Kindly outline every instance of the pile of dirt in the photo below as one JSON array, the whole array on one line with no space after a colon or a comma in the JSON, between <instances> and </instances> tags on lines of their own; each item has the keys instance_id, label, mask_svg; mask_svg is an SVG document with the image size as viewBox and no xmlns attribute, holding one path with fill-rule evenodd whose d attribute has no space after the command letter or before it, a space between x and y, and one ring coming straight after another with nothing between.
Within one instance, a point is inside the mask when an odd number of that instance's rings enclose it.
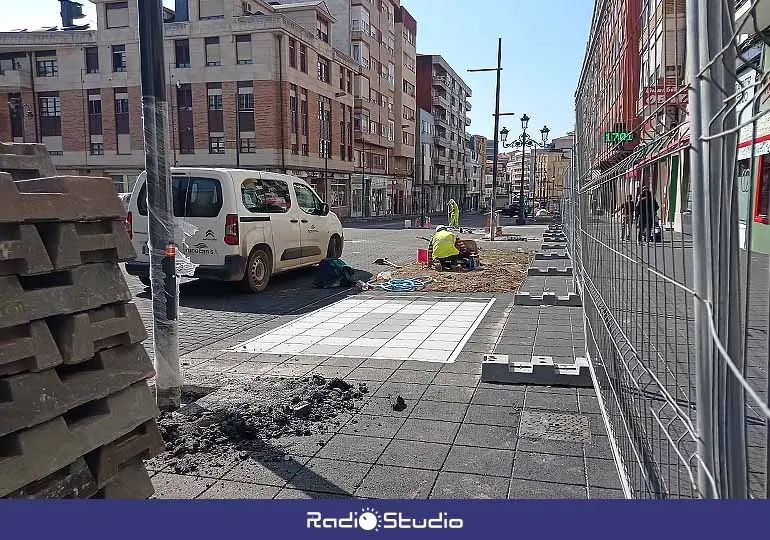
<instances>
[{"instance_id":1,"label":"pile of dirt","mask_svg":"<svg viewBox=\"0 0 770 540\"><path fill-rule=\"evenodd\" d=\"M534 256L533 252L526 251L518 252L498 250L480 250L479 255L480 268L470 271L437 271L415 262L407 265L400 269L391 272L393 278L412 278L424 276L429 276L433 281L423 290L428 291L458 293L465 292L513 292L517 290L526 277L528 269Z\"/></svg>"},{"instance_id":2,"label":"pile of dirt","mask_svg":"<svg viewBox=\"0 0 770 540\"><path fill-rule=\"evenodd\" d=\"M334 421L341 413L354 410L357 404L369 390L364 382L354 386L338 378L328 379L316 375L297 379L259 378L241 385L238 389L228 388L228 398L208 408L193 402L175 413L162 413L157 421L167 448L155 461L169 466L177 473L193 473L202 461L201 455L219 455L236 451L244 460L253 452L264 450L266 441L291 436L307 436L327 432L330 426L340 424Z\"/></svg>"}]
</instances>

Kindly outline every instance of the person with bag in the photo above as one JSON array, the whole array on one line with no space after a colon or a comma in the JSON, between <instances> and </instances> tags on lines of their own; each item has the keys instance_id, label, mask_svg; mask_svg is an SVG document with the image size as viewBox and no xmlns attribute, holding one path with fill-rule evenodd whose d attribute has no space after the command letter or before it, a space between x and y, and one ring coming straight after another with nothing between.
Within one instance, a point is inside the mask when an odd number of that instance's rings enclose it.
<instances>
[{"instance_id":1,"label":"person with bag","mask_svg":"<svg viewBox=\"0 0 770 540\"><path fill-rule=\"evenodd\" d=\"M637 242L641 244L642 242L649 243L655 223L659 205L648 186L644 186L637 202L635 209L635 214L638 230Z\"/></svg>"}]
</instances>

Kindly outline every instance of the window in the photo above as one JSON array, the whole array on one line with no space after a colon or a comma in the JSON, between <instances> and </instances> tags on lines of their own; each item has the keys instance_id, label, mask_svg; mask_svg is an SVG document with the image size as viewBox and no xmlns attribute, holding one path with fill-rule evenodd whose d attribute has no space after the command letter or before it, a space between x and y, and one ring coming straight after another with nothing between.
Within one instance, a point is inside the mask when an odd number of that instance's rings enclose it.
<instances>
[{"instance_id":1,"label":"window","mask_svg":"<svg viewBox=\"0 0 770 540\"><path fill-rule=\"evenodd\" d=\"M126 95L121 93L119 98L117 92L116 93L114 107L115 111L116 133L119 134L126 134L130 133L129 128L129 103L127 97L122 97Z\"/></svg>"},{"instance_id":2,"label":"window","mask_svg":"<svg viewBox=\"0 0 770 540\"><path fill-rule=\"evenodd\" d=\"M332 124L331 117L331 102L329 98L320 95L318 99L319 129L319 156L326 157L331 156L331 128Z\"/></svg>"},{"instance_id":3,"label":"window","mask_svg":"<svg viewBox=\"0 0 770 540\"><path fill-rule=\"evenodd\" d=\"M236 48L237 64L253 64L251 35L238 35L235 37L236 41Z\"/></svg>"},{"instance_id":4,"label":"window","mask_svg":"<svg viewBox=\"0 0 770 540\"><path fill-rule=\"evenodd\" d=\"M415 118L415 111L405 105L403 107L403 118L406 120L414 120Z\"/></svg>"},{"instance_id":5,"label":"window","mask_svg":"<svg viewBox=\"0 0 770 540\"><path fill-rule=\"evenodd\" d=\"M99 66L98 47L86 47L85 50L85 57L86 73L97 73L99 70Z\"/></svg>"},{"instance_id":6,"label":"window","mask_svg":"<svg viewBox=\"0 0 770 540\"><path fill-rule=\"evenodd\" d=\"M323 215L323 204L314 192L309 187L296 183L294 185L294 189L298 205L305 213L312 215Z\"/></svg>"},{"instance_id":7,"label":"window","mask_svg":"<svg viewBox=\"0 0 770 540\"><path fill-rule=\"evenodd\" d=\"M96 94L88 95L88 113L89 135L102 135L102 105L100 96L98 89Z\"/></svg>"},{"instance_id":8,"label":"window","mask_svg":"<svg viewBox=\"0 0 770 540\"><path fill-rule=\"evenodd\" d=\"M306 156L310 155L309 154L309 147L307 143L303 143L301 146L301 155Z\"/></svg>"},{"instance_id":9,"label":"window","mask_svg":"<svg viewBox=\"0 0 770 540\"><path fill-rule=\"evenodd\" d=\"M190 55L189 40L183 39L185 40L175 40L175 68L191 68Z\"/></svg>"},{"instance_id":10,"label":"window","mask_svg":"<svg viewBox=\"0 0 770 540\"><path fill-rule=\"evenodd\" d=\"M217 66L221 65L220 46L219 37L210 37L205 39L205 57L207 66Z\"/></svg>"},{"instance_id":11,"label":"window","mask_svg":"<svg viewBox=\"0 0 770 540\"><path fill-rule=\"evenodd\" d=\"M317 37L322 41L329 44L329 23L326 21L319 18L317 20Z\"/></svg>"},{"instance_id":12,"label":"window","mask_svg":"<svg viewBox=\"0 0 770 540\"><path fill-rule=\"evenodd\" d=\"M329 83L330 81L331 64L329 60L323 57L319 56L318 59L318 80L323 81L321 82Z\"/></svg>"},{"instance_id":13,"label":"window","mask_svg":"<svg viewBox=\"0 0 770 540\"><path fill-rule=\"evenodd\" d=\"M341 91L345 91L345 79L346 69L342 66L340 64L339 69L339 88Z\"/></svg>"},{"instance_id":14,"label":"window","mask_svg":"<svg viewBox=\"0 0 770 540\"><path fill-rule=\"evenodd\" d=\"M290 111L291 133L296 135L297 131L297 127L298 117L297 118L298 107L297 86L292 84L290 88L290 102L289 100Z\"/></svg>"},{"instance_id":15,"label":"window","mask_svg":"<svg viewBox=\"0 0 770 540\"><path fill-rule=\"evenodd\" d=\"M200 177L172 176L172 189L173 209L175 217L217 217L222 209L223 202L221 185L219 181L215 179ZM139 215L147 216L147 187L145 182L140 191L137 202Z\"/></svg>"},{"instance_id":16,"label":"window","mask_svg":"<svg viewBox=\"0 0 770 540\"><path fill-rule=\"evenodd\" d=\"M126 72L126 54L125 45L112 45L112 58L113 72Z\"/></svg>"},{"instance_id":17,"label":"window","mask_svg":"<svg viewBox=\"0 0 770 540\"><path fill-rule=\"evenodd\" d=\"M38 77L54 77L58 75L58 63L55 51L40 51L36 53L36 73Z\"/></svg>"},{"instance_id":18,"label":"window","mask_svg":"<svg viewBox=\"0 0 770 540\"><path fill-rule=\"evenodd\" d=\"M209 136L209 154L225 154L224 136Z\"/></svg>"},{"instance_id":19,"label":"window","mask_svg":"<svg viewBox=\"0 0 770 540\"><path fill-rule=\"evenodd\" d=\"M256 138L240 138L240 153L256 153Z\"/></svg>"},{"instance_id":20,"label":"window","mask_svg":"<svg viewBox=\"0 0 770 540\"><path fill-rule=\"evenodd\" d=\"M770 156L764 155L761 159L761 168L758 181L754 221L767 224L770 224Z\"/></svg>"},{"instance_id":21,"label":"window","mask_svg":"<svg viewBox=\"0 0 770 540\"><path fill-rule=\"evenodd\" d=\"M301 130L300 132L302 136L308 136L308 105L307 98L308 100L307 90L303 89L301 90L302 97L300 105L300 113L301 117L300 121L301 125ZM306 151L303 155L307 155Z\"/></svg>"},{"instance_id":22,"label":"window","mask_svg":"<svg viewBox=\"0 0 770 540\"><path fill-rule=\"evenodd\" d=\"M353 76L352 72L348 69L346 76L346 90L349 94L353 92Z\"/></svg>"},{"instance_id":23,"label":"window","mask_svg":"<svg viewBox=\"0 0 770 540\"><path fill-rule=\"evenodd\" d=\"M218 19L224 17L224 0L199 0L199 15L200 19Z\"/></svg>"},{"instance_id":24,"label":"window","mask_svg":"<svg viewBox=\"0 0 770 540\"><path fill-rule=\"evenodd\" d=\"M351 30L363 32L368 34L370 29L370 15L368 10L360 6L352 6L351 11Z\"/></svg>"},{"instance_id":25,"label":"window","mask_svg":"<svg viewBox=\"0 0 770 540\"><path fill-rule=\"evenodd\" d=\"M289 66L296 69L297 65L297 56L296 58L297 53L296 40L290 37L288 44Z\"/></svg>"},{"instance_id":26,"label":"window","mask_svg":"<svg viewBox=\"0 0 770 540\"><path fill-rule=\"evenodd\" d=\"M106 16L107 28L120 28L129 26L129 19L128 2L110 2L106 4Z\"/></svg>"},{"instance_id":27,"label":"window","mask_svg":"<svg viewBox=\"0 0 770 540\"><path fill-rule=\"evenodd\" d=\"M307 62L307 50L306 45L300 43L299 50L300 70L304 73L308 73Z\"/></svg>"},{"instance_id":28,"label":"window","mask_svg":"<svg viewBox=\"0 0 770 540\"><path fill-rule=\"evenodd\" d=\"M214 111L223 111L223 101L221 93L208 93L209 110Z\"/></svg>"},{"instance_id":29,"label":"window","mask_svg":"<svg viewBox=\"0 0 770 540\"><path fill-rule=\"evenodd\" d=\"M90 155L104 155L104 144L102 143L97 143L94 142L90 143L89 151Z\"/></svg>"},{"instance_id":30,"label":"window","mask_svg":"<svg viewBox=\"0 0 770 540\"><path fill-rule=\"evenodd\" d=\"M61 117L61 112L60 97L56 96L49 97L41 97L39 105L40 107L40 115L43 117Z\"/></svg>"},{"instance_id":31,"label":"window","mask_svg":"<svg viewBox=\"0 0 770 540\"><path fill-rule=\"evenodd\" d=\"M242 201L247 210L254 213L286 213L291 207L291 198L288 183L279 180L263 179L248 179L243 182L241 187Z\"/></svg>"},{"instance_id":32,"label":"window","mask_svg":"<svg viewBox=\"0 0 770 540\"><path fill-rule=\"evenodd\" d=\"M415 86L405 79L404 79L402 84L403 92L412 97L416 96L415 95Z\"/></svg>"},{"instance_id":33,"label":"window","mask_svg":"<svg viewBox=\"0 0 770 540\"><path fill-rule=\"evenodd\" d=\"M244 112L254 111L254 97L253 93L238 93L238 110Z\"/></svg>"}]
</instances>

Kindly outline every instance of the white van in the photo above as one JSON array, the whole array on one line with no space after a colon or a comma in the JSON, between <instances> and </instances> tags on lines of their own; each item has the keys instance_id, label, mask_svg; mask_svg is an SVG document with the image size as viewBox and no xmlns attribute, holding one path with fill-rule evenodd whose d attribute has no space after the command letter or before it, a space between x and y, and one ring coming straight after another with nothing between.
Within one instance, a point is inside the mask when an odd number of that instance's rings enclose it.
<instances>
[{"instance_id":1,"label":"white van","mask_svg":"<svg viewBox=\"0 0 770 540\"><path fill-rule=\"evenodd\" d=\"M186 246L177 247L197 266L193 277L229 281L239 281L247 291L260 292L266 288L272 275L289 270L316 264L328 257L340 257L343 249L343 229L339 220L306 182L294 176L251 170L208 168L172 168L174 217L195 227L195 234L185 239ZM126 225L137 255L135 260L126 263L126 271L149 286L149 263L146 172L137 179L129 202Z\"/></svg>"}]
</instances>

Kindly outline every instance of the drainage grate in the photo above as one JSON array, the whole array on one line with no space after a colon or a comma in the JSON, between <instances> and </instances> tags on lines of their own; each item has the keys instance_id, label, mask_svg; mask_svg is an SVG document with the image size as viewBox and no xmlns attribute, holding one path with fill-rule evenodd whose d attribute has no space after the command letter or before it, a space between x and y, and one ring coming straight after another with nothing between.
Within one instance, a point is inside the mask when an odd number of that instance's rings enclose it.
<instances>
[{"instance_id":1,"label":"drainage grate","mask_svg":"<svg viewBox=\"0 0 770 540\"><path fill-rule=\"evenodd\" d=\"M519 437L537 439L587 443L591 443L591 436L587 416L577 415L524 411L521 417L519 432Z\"/></svg>"}]
</instances>

